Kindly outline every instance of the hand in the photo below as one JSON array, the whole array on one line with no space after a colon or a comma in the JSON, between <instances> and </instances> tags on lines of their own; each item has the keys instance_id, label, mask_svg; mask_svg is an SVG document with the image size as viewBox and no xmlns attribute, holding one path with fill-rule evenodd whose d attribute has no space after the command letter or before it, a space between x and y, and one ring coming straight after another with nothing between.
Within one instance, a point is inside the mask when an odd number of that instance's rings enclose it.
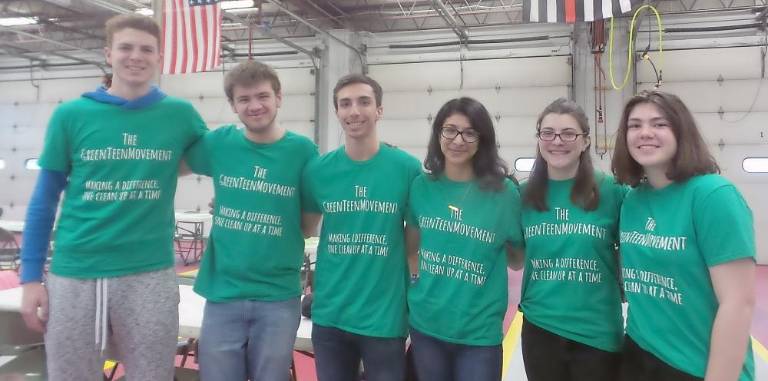
<instances>
[{"instance_id":1,"label":"hand","mask_svg":"<svg viewBox=\"0 0 768 381\"><path fill-rule=\"evenodd\" d=\"M34 282L30 283L26 283L22 285L22 299L21 314L28 328L34 331L44 333L46 324L48 319L48 310L49 306L47 289L40 282Z\"/></svg>"},{"instance_id":2,"label":"hand","mask_svg":"<svg viewBox=\"0 0 768 381\"><path fill-rule=\"evenodd\" d=\"M212 198L208 205L209 209L209 214L213 215L214 214L215 206L215 198Z\"/></svg>"}]
</instances>

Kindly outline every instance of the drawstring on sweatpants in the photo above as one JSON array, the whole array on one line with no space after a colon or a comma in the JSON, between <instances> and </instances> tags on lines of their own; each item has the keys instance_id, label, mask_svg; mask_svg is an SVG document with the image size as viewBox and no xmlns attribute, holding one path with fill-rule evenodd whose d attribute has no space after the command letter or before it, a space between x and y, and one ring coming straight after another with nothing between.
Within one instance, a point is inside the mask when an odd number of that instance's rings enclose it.
<instances>
[{"instance_id":1,"label":"drawstring on sweatpants","mask_svg":"<svg viewBox=\"0 0 768 381\"><path fill-rule=\"evenodd\" d=\"M108 329L108 291L107 278L98 278L96 281L96 307L95 330L95 345L100 348L100 352L102 356L106 348Z\"/></svg>"}]
</instances>

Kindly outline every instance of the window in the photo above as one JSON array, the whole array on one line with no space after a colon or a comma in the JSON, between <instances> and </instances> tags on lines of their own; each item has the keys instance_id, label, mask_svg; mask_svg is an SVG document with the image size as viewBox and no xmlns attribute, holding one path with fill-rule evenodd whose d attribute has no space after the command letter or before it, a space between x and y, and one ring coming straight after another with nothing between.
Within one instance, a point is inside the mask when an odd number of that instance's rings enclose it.
<instances>
[{"instance_id":1,"label":"window","mask_svg":"<svg viewBox=\"0 0 768 381\"><path fill-rule=\"evenodd\" d=\"M517 159L516 159L514 164L515 168L516 171L521 172L530 172L534 164L535 158L519 158Z\"/></svg>"},{"instance_id":2,"label":"window","mask_svg":"<svg viewBox=\"0 0 768 381\"><path fill-rule=\"evenodd\" d=\"M38 159L36 158L25 159L25 168L29 170L39 170L40 168L38 164Z\"/></svg>"},{"instance_id":3,"label":"window","mask_svg":"<svg viewBox=\"0 0 768 381\"><path fill-rule=\"evenodd\" d=\"M742 165L744 171L751 173L768 173L768 157L753 157L751 158L744 158Z\"/></svg>"},{"instance_id":4,"label":"window","mask_svg":"<svg viewBox=\"0 0 768 381\"><path fill-rule=\"evenodd\" d=\"M6 166L5 160L1 159L0 160L0 170L4 169Z\"/></svg>"}]
</instances>

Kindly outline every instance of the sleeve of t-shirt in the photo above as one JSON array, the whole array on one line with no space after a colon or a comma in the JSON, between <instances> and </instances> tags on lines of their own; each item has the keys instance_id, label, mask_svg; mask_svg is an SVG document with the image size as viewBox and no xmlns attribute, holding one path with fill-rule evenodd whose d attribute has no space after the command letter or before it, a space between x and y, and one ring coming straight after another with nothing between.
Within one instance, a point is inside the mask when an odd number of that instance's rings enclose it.
<instances>
[{"instance_id":1,"label":"sleeve of t-shirt","mask_svg":"<svg viewBox=\"0 0 768 381\"><path fill-rule=\"evenodd\" d=\"M517 248L524 248L524 244L523 231L521 219L521 213L522 203L518 186L510 181L506 183L507 188L505 191L507 196L509 221L507 236L507 241Z\"/></svg>"},{"instance_id":2,"label":"sleeve of t-shirt","mask_svg":"<svg viewBox=\"0 0 768 381\"><path fill-rule=\"evenodd\" d=\"M418 184L422 182L417 178L412 181L409 188L409 192L408 201L405 210L405 219L406 225L411 227L418 228L418 220L416 216L416 212L414 209L415 192L419 192L419 186Z\"/></svg>"},{"instance_id":3,"label":"sleeve of t-shirt","mask_svg":"<svg viewBox=\"0 0 768 381\"><path fill-rule=\"evenodd\" d=\"M408 173L408 179L410 184L408 194L408 199L407 203L405 207L405 220L406 224L410 226L417 227L417 223L416 218L413 212L411 207L413 198L411 190L412 191L416 182L415 180L422 172L421 164L416 158L409 156L410 160L409 160L407 169Z\"/></svg>"},{"instance_id":4,"label":"sleeve of t-shirt","mask_svg":"<svg viewBox=\"0 0 768 381\"><path fill-rule=\"evenodd\" d=\"M321 213L321 209L315 197L313 189L314 164L317 157L311 159L307 165L305 165L302 175L301 182L301 204L302 210L311 213Z\"/></svg>"},{"instance_id":5,"label":"sleeve of t-shirt","mask_svg":"<svg viewBox=\"0 0 768 381\"><path fill-rule=\"evenodd\" d=\"M190 103L189 107L188 118L188 125L190 129L190 140L189 147L196 142L205 135L209 131L204 121L200 115L194 107Z\"/></svg>"},{"instance_id":6,"label":"sleeve of t-shirt","mask_svg":"<svg viewBox=\"0 0 768 381\"><path fill-rule=\"evenodd\" d=\"M724 263L745 258L755 258L755 240L752 213L746 202L736 188L730 184L716 189L695 202L693 210L693 221L697 242L708 268Z\"/></svg>"},{"instance_id":7,"label":"sleeve of t-shirt","mask_svg":"<svg viewBox=\"0 0 768 381\"><path fill-rule=\"evenodd\" d=\"M212 141L214 138L214 132L209 132L199 139L186 150L184 154L184 159L189 167L194 173L208 176L212 176L212 167L210 159L215 145Z\"/></svg>"},{"instance_id":8,"label":"sleeve of t-shirt","mask_svg":"<svg viewBox=\"0 0 768 381\"><path fill-rule=\"evenodd\" d=\"M54 112L49 121L44 141L42 152L37 164L42 168L65 173L70 173L72 164L71 161L71 144L72 138L69 131L68 117L69 113L65 111L62 107L58 107Z\"/></svg>"}]
</instances>

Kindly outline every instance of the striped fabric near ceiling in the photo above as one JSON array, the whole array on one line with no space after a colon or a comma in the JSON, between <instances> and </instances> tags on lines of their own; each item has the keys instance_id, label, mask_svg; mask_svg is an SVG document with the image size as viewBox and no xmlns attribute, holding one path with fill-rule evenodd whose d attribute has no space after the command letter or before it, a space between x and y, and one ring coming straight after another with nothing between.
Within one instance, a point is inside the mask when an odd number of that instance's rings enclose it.
<instances>
[{"instance_id":1,"label":"striped fabric near ceiling","mask_svg":"<svg viewBox=\"0 0 768 381\"><path fill-rule=\"evenodd\" d=\"M523 0L523 17L525 22L536 23L564 23L587 22L609 18L629 12L634 6L642 2L642 0Z\"/></svg>"},{"instance_id":2,"label":"striped fabric near ceiling","mask_svg":"<svg viewBox=\"0 0 768 381\"><path fill-rule=\"evenodd\" d=\"M165 0L164 4L162 21L163 35L162 49L163 55L163 74L178 74L208 71L218 67L221 63L220 55L221 49L221 26L222 14L218 0Z\"/></svg>"}]
</instances>

